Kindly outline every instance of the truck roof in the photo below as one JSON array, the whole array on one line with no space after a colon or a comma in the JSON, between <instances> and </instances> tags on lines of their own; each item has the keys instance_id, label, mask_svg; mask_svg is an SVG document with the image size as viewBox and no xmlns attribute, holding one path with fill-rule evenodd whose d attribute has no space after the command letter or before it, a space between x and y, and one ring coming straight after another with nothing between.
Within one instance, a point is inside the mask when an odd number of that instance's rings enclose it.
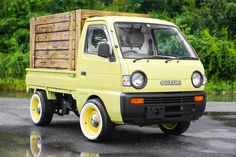
<instances>
[{"instance_id":1,"label":"truck roof","mask_svg":"<svg viewBox=\"0 0 236 157\"><path fill-rule=\"evenodd\" d=\"M172 23L164 20L156 19L152 18L138 17L121 16L100 16L102 17L97 17L87 18L86 21L97 21L95 20L102 21L106 21L108 23L112 24L116 22L132 22L149 23L158 24L174 26L176 25Z\"/></svg>"}]
</instances>

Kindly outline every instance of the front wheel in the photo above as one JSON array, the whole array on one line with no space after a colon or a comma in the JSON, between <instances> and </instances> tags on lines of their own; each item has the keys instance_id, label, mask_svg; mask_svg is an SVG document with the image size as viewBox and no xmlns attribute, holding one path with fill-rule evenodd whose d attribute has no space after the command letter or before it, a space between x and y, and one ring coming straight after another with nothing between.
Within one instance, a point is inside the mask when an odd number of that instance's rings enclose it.
<instances>
[{"instance_id":1,"label":"front wheel","mask_svg":"<svg viewBox=\"0 0 236 157\"><path fill-rule=\"evenodd\" d=\"M162 124L159 125L159 126L162 131L166 134L173 135L179 135L185 132L189 127L191 122L187 121L189 122L170 123Z\"/></svg>"},{"instance_id":2,"label":"front wheel","mask_svg":"<svg viewBox=\"0 0 236 157\"><path fill-rule=\"evenodd\" d=\"M101 102L99 99L92 99L88 101L87 101L85 105L83 107L80 114L80 126L83 134L85 138L91 141L97 141L95 142L107 140L110 136L114 128L114 126L111 122L109 117L106 111Z\"/></svg>"}]
</instances>

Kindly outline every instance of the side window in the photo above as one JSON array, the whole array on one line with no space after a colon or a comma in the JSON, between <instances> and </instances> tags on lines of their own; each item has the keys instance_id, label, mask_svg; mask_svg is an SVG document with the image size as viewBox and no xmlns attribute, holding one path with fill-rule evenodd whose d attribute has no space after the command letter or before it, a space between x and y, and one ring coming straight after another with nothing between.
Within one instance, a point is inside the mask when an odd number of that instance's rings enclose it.
<instances>
[{"instance_id":1,"label":"side window","mask_svg":"<svg viewBox=\"0 0 236 157\"><path fill-rule=\"evenodd\" d=\"M103 25L92 25L88 27L86 37L85 45L85 49L84 51L85 53L94 54L96 55L98 52L98 47L100 43L108 42L107 31L105 26Z\"/></svg>"}]
</instances>

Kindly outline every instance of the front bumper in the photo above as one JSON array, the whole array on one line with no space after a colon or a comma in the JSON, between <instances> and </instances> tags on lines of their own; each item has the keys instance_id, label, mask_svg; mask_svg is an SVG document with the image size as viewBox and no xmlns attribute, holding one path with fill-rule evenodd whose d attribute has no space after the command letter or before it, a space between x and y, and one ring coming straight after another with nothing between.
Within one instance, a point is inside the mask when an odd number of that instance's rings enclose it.
<instances>
[{"instance_id":1,"label":"front bumper","mask_svg":"<svg viewBox=\"0 0 236 157\"><path fill-rule=\"evenodd\" d=\"M171 122L179 122L190 121L199 119L202 115L205 109L206 103L206 93L203 91L199 92L183 92L149 93L121 93L121 112L124 123L141 125L154 124L161 124ZM144 104L138 105L134 105L130 104L130 98L144 98ZM204 101L200 102L194 102L194 96L200 96L204 96Z\"/></svg>"}]
</instances>

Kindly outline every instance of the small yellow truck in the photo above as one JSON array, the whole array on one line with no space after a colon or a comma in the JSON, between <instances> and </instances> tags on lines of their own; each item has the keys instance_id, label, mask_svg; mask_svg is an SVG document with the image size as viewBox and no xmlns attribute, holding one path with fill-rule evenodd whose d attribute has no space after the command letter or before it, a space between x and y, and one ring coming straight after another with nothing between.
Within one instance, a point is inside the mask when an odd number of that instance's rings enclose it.
<instances>
[{"instance_id":1,"label":"small yellow truck","mask_svg":"<svg viewBox=\"0 0 236 157\"><path fill-rule=\"evenodd\" d=\"M167 134L178 135L184 132L188 129L191 122L200 118L205 110L206 100L206 95L204 91L206 80L202 63L192 47L188 42L177 26L170 22L149 18L147 14L142 14L102 11L82 10L84 9L64 13L32 18L30 22L30 68L26 69L26 79L27 91L33 93L30 104L30 114L34 124L40 126L48 125L51 121L54 113L63 116L67 115L72 111L79 117L81 130L85 138L91 141L102 141L108 139L116 125L127 124L133 124L141 126L147 125L158 124L161 130Z\"/></svg>"}]
</instances>

